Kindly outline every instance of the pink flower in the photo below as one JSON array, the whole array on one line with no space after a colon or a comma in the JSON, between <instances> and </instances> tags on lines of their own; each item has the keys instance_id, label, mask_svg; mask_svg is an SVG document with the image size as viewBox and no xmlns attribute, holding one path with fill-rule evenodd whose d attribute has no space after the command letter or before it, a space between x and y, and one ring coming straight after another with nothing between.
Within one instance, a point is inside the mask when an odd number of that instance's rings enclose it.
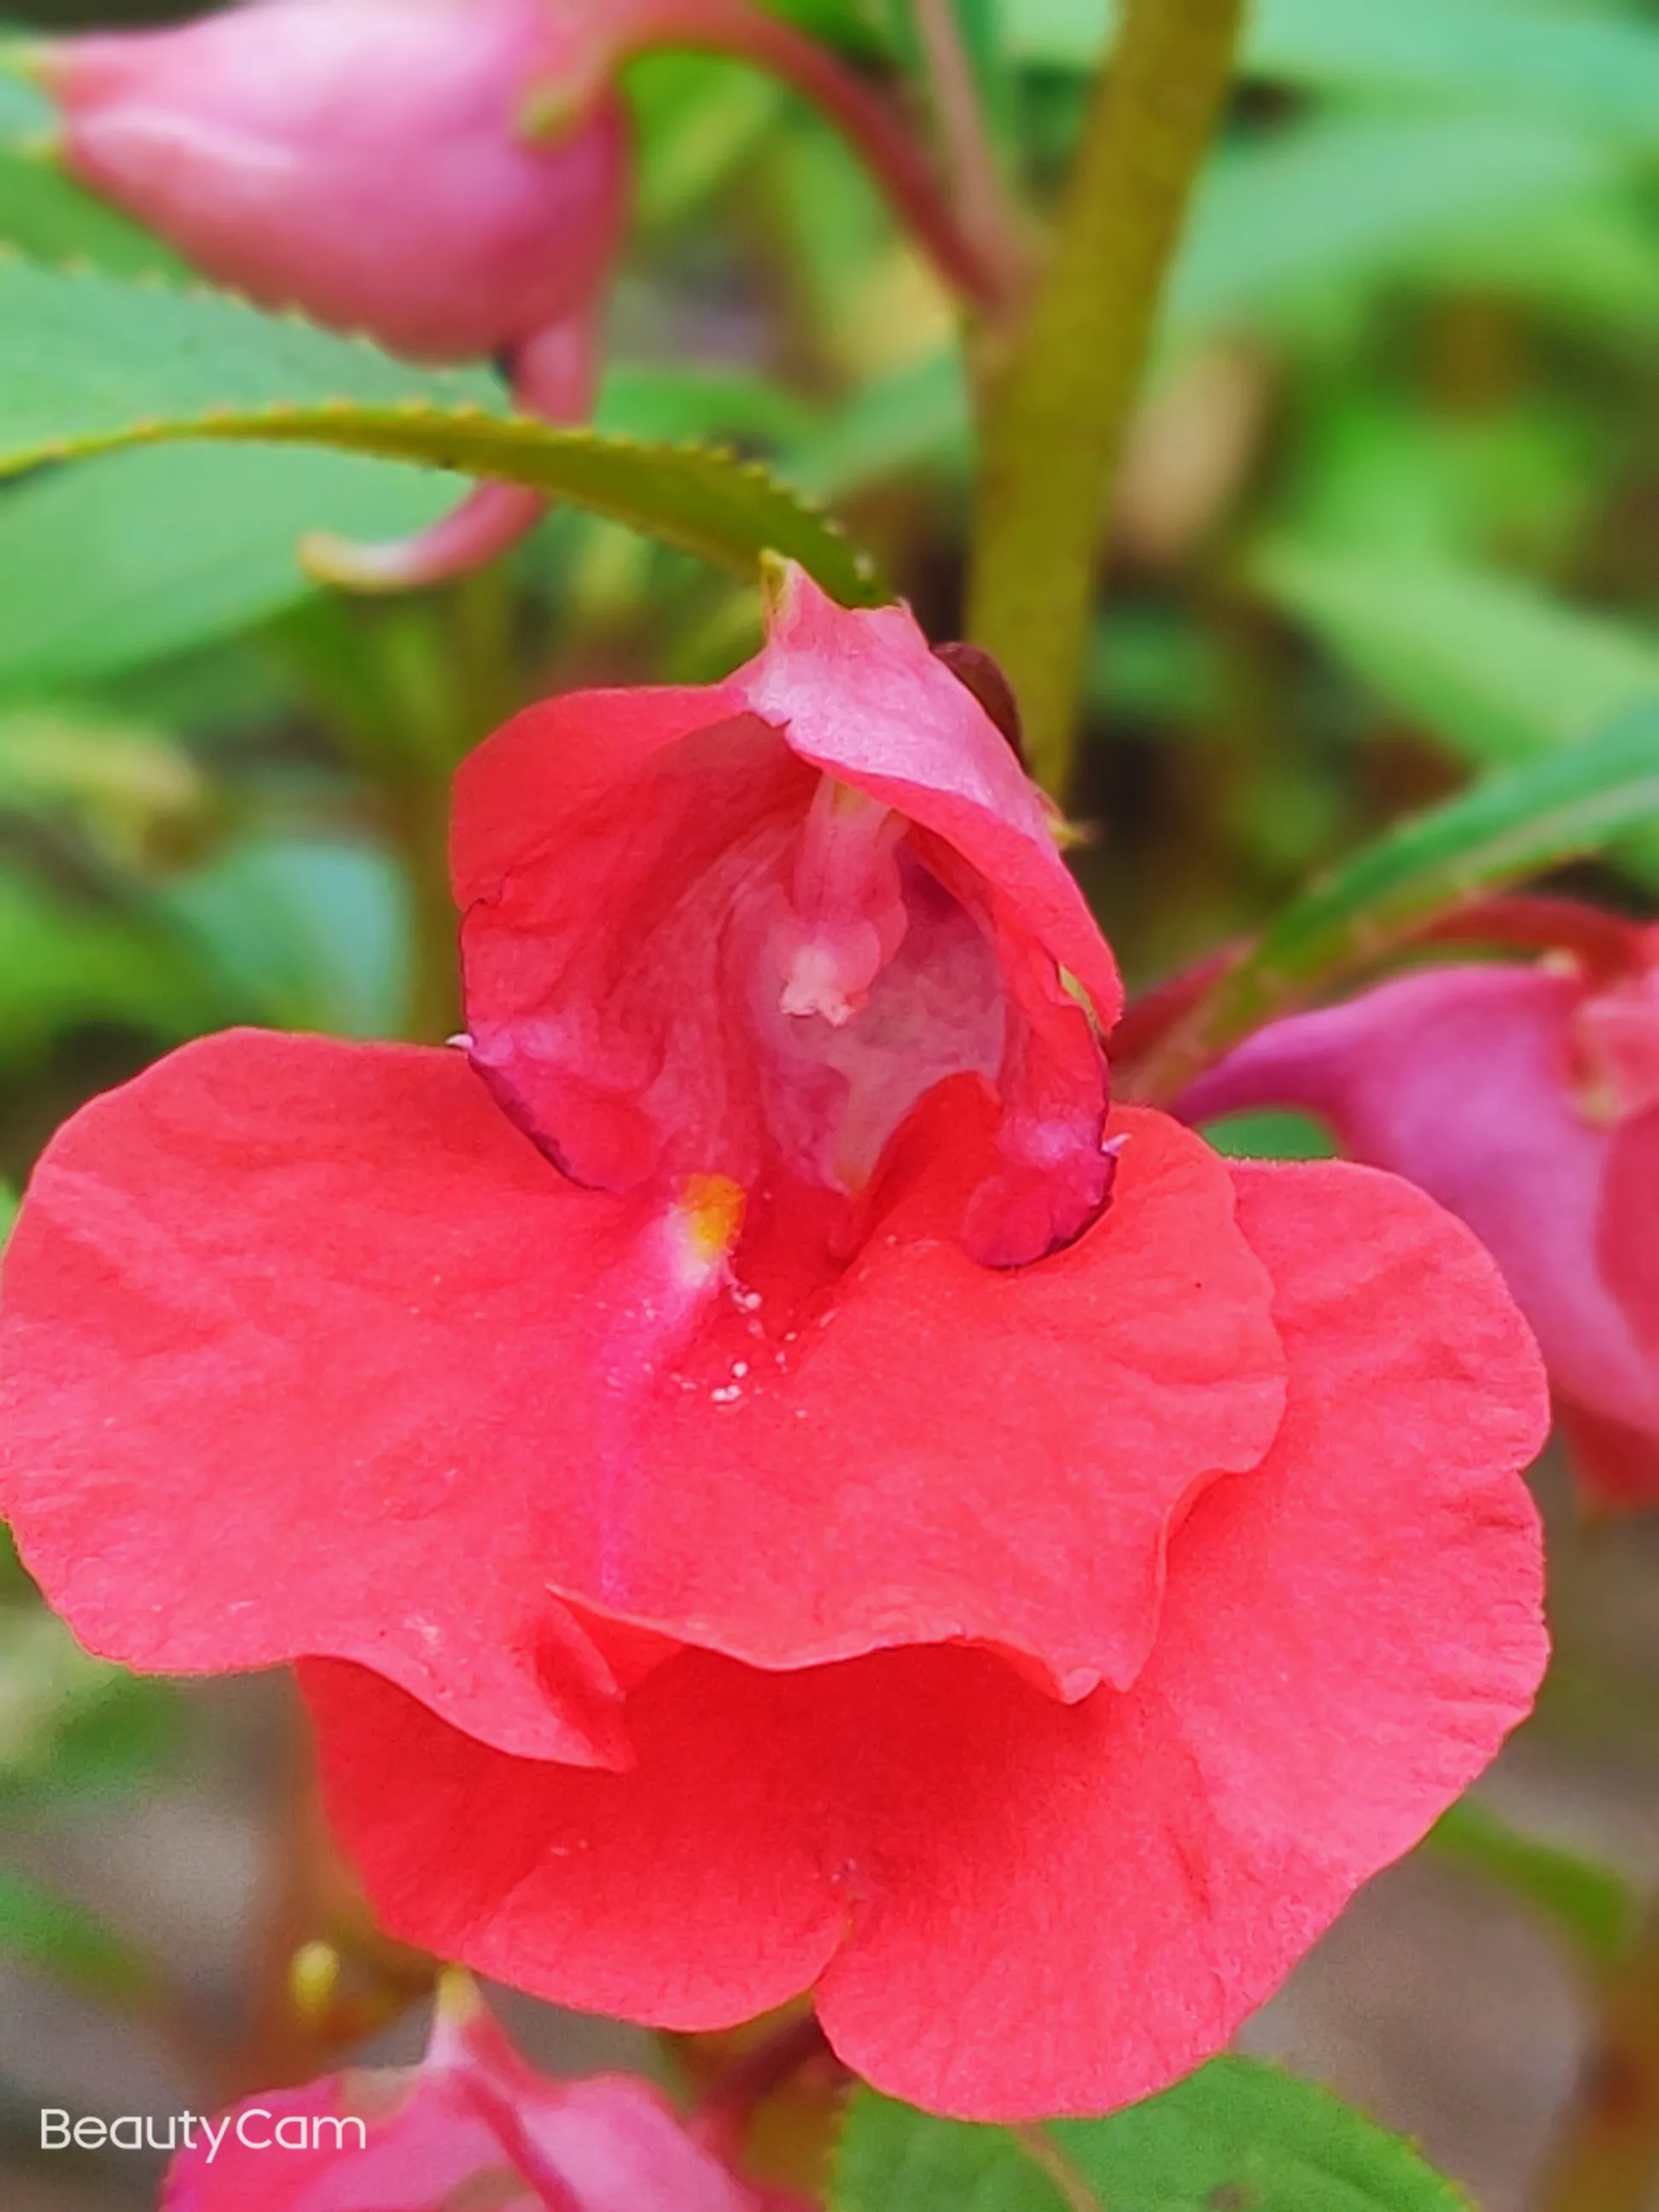
<instances>
[{"instance_id":1,"label":"pink flower","mask_svg":"<svg viewBox=\"0 0 1659 2212\"><path fill-rule=\"evenodd\" d=\"M1192 1121L1265 1104L1302 1107L1328 1119L1351 1154L1406 1176L1462 1217L1487 1244L1536 1333L1551 1375L1559 1414L1588 1486L1604 1503L1659 1503L1659 930L1627 928L1596 916L1597 935L1623 940L1616 964L1597 975L1558 959L1531 967L1493 964L1439 968L1400 978L1341 1006L1285 1020L1260 1033L1187 1093L1180 1110Z\"/></svg>"},{"instance_id":2,"label":"pink flower","mask_svg":"<svg viewBox=\"0 0 1659 2212\"><path fill-rule=\"evenodd\" d=\"M425 2061L410 2070L349 2073L251 2098L216 2122L195 2124L192 2145L173 2160L163 2187L161 2212L807 2212L798 2199L742 2181L688 2131L657 2089L621 2075L562 2081L540 2075L517 2054L464 1976L446 1977Z\"/></svg>"},{"instance_id":3,"label":"pink flower","mask_svg":"<svg viewBox=\"0 0 1659 2212\"><path fill-rule=\"evenodd\" d=\"M631 168L620 101L606 87L584 80L582 112L552 140L532 136L527 118L538 88L566 86L584 59L576 19L544 0L258 0L180 27L70 39L46 49L45 73L64 107L66 161L74 175L159 234L203 272L270 307L288 307L420 360L501 359L523 406L559 422L583 419L592 405L601 309L627 215ZM359 586L408 585L471 567L518 538L543 510L539 498L514 486L487 485L432 532L404 546L356 550L319 538L309 549L314 567Z\"/></svg>"},{"instance_id":4,"label":"pink flower","mask_svg":"<svg viewBox=\"0 0 1659 2212\"><path fill-rule=\"evenodd\" d=\"M71 39L50 49L49 76L64 105L68 163L77 176L162 235L210 277L334 326L363 331L395 352L441 362L517 355L543 333L588 310L605 286L625 216L628 172L623 124L614 97L556 143L534 141L524 121L535 88L568 75L574 42L564 15L546 0L256 0L179 27Z\"/></svg>"},{"instance_id":5,"label":"pink flower","mask_svg":"<svg viewBox=\"0 0 1659 2212\"><path fill-rule=\"evenodd\" d=\"M688 2029L732 2026L810 1989L837 2054L893 2094L975 2118L1102 2110L1160 2088L1221 2046L1367 1877L1418 1838L1525 1712L1544 1661L1537 1522L1518 1474L1544 1432L1543 1379L1524 1327L1474 1237L1416 1191L1361 1167L1231 1164L1164 1115L1109 1108L1101 1036L1118 1008L1117 971L1055 849L1050 813L982 708L899 608L849 614L792 574L759 658L714 687L580 694L531 710L471 757L457 783L453 853L469 1006L468 1055L240 1034L197 1043L76 1117L41 1163L7 1255L0 1310L0 1497L28 1564L88 1644L139 1665L188 1672L304 1660L333 1819L392 1931L566 2002Z\"/></svg>"}]
</instances>

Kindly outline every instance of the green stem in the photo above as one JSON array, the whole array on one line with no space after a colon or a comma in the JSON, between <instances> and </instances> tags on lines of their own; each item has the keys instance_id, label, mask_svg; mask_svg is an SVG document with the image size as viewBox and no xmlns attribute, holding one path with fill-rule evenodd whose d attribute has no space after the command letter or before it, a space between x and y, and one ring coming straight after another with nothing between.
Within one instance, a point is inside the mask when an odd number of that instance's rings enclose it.
<instances>
[{"instance_id":1,"label":"green stem","mask_svg":"<svg viewBox=\"0 0 1659 2212\"><path fill-rule=\"evenodd\" d=\"M1020 699L1034 774L1060 798L1070 778L1078 702L1107 507L1185 209L1224 96L1245 0L1127 0L1121 34L1085 134L1054 254L1018 341L992 386L986 416L968 632L1001 661Z\"/></svg>"},{"instance_id":2,"label":"green stem","mask_svg":"<svg viewBox=\"0 0 1659 2212\"><path fill-rule=\"evenodd\" d=\"M1659 2183L1659 1921L1652 1917L1621 1969L1607 1983L1601 2014L1577 2095L1565 2117L1539 2201L1540 2212L1646 2212Z\"/></svg>"}]
</instances>

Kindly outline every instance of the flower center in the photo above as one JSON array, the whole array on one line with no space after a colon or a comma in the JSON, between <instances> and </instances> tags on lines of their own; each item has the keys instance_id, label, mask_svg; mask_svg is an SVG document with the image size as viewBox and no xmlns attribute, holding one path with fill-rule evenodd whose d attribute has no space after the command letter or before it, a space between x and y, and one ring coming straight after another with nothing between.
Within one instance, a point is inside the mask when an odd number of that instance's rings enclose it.
<instances>
[{"instance_id":1,"label":"flower center","mask_svg":"<svg viewBox=\"0 0 1659 2212\"><path fill-rule=\"evenodd\" d=\"M787 912L779 923L773 949L781 978L778 1007L793 1020L819 1018L836 1029L844 1028L866 1005L872 984L896 952L908 931L908 921L896 854L906 825L890 809L828 776L822 777L797 842Z\"/></svg>"}]
</instances>

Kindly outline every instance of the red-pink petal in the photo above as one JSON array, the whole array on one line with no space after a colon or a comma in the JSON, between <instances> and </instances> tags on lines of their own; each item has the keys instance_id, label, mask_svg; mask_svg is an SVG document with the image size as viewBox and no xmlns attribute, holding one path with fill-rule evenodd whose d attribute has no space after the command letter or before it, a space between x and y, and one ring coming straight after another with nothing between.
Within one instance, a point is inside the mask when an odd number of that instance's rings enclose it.
<instances>
[{"instance_id":1,"label":"red-pink petal","mask_svg":"<svg viewBox=\"0 0 1659 2212\"><path fill-rule=\"evenodd\" d=\"M1600 1261L1609 1290L1618 1302L1631 1328L1659 1376L1659 1108L1652 1108L1618 1125L1610 1135L1597 1242ZM1654 1443L1659 1450L1659 1423L1655 1424Z\"/></svg>"},{"instance_id":2,"label":"red-pink petal","mask_svg":"<svg viewBox=\"0 0 1659 2212\"><path fill-rule=\"evenodd\" d=\"M694 1296L678 1339L653 1334L666 1297L651 1206L573 1187L511 1127L459 1055L242 1034L196 1044L75 1118L42 1162L9 1252L0 1321L0 1501L47 1593L89 1645L135 1666L183 1673L259 1666L309 1653L362 1660L486 1741L526 1754L623 1763L622 1688L682 1640L785 1668L916 1641L978 1640L1017 1657L1065 1698L1134 1675L1153 1637L1170 1521L1208 1480L1260 1460L1282 1408L1281 1360L1264 1274L1234 1223L1229 1177L1207 1147L1161 1116L1129 1116L1118 1203L1079 1245L1026 1276L978 1267L951 1236L961 1192L929 1176L935 1153L972 1182L986 1117L945 1090L896 1165L860 1256L837 1280L797 1271L800 1229L779 1235L772 1271ZM951 1115L970 1130L957 1145L930 1140Z\"/></svg>"},{"instance_id":3,"label":"red-pink petal","mask_svg":"<svg viewBox=\"0 0 1659 2212\"><path fill-rule=\"evenodd\" d=\"M33 1571L88 1647L139 1668L183 1674L264 1666L313 1651L360 1658L494 1743L567 1758L625 1758L606 1662L586 1632L545 1590L536 1553L546 1509L526 1428L545 1455L556 1450L563 1379L589 1356L581 1302L595 1267L627 1241L615 1205L566 1186L500 1115L459 1055L243 1032L194 1044L82 1112L59 1133L38 1169L6 1260L0 1318L0 1503Z\"/></svg>"},{"instance_id":4,"label":"red-pink petal","mask_svg":"<svg viewBox=\"0 0 1659 2212\"><path fill-rule=\"evenodd\" d=\"M708 690L580 695L532 710L471 757L458 781L454 859L473 1059L508 1111L576 1179L615 1190L717 1173L750 1189L780 1170L856 1194L906 1115L937 1079L974 1072L991 1081L1002 1108L994 1162L957 1228L977 1258L1001 1267L1030 1261L1077 1236L1105 1203L1113 1166L1101 1149L1107 1096L1104 1060L1079 994L1109 1025L1121 998L1114 962L1055 847L1048 810L975 696L934 656L906 610L844 611L794 570L782 585L766 648L750 665Z\"/></svg>"}]
</instances>

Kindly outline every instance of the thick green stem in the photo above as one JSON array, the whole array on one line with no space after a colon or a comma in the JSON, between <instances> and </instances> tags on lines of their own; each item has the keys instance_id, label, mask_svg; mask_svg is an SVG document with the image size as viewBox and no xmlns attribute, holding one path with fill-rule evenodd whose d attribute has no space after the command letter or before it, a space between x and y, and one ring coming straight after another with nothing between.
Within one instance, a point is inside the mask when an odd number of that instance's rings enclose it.
<instances>
[{"instance_id":1,"label":"thick green stem","mask_svg":"<svg viewBox=\"0 0 1659 2212\"><path fill-rule=\"evenodd\" d=\"M1646 2212L1659 2191L1659 1917L1656 1914L1606 1986L1599 2018L1578 2091L1565 2117L1539 2201L1541 2212Z\"/></svg>"},{"instance_id":2,"label":"thick green stem","mask_svg":"<svg viewBox=\"0 0 1659 2212\"><path fill-rule=\"evenodd\" d=\"M1023 331L989 390L969 611L969 634L1001 661L1019 696L1034 774L1060 798L1069 779L1078 702L1107 507L1184 211L1225 93L1245 0L1126 0L1121 33L1084 137L1054 251Z\"/></svg>"}]
</instances>

